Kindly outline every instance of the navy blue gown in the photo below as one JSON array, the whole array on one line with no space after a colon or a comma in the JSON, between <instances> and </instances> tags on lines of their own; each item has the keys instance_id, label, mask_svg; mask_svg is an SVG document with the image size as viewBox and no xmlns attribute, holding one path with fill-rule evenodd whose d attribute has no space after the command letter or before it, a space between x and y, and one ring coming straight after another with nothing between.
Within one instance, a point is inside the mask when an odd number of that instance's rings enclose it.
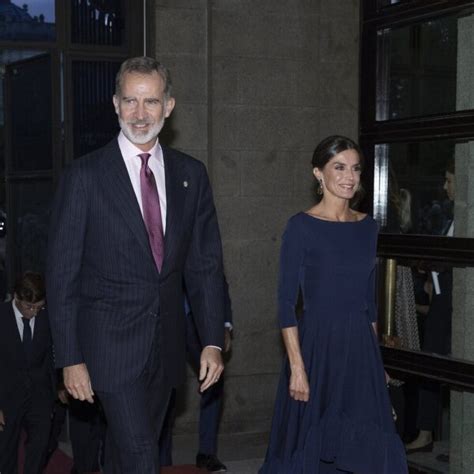
<instances>
[{"instance_id":1,"label":"navy blue gown","mask_svg":"<svg viewBox=\"0 0 474 474\"><path fill-rule=\"evenodd\" d=\"M359 474L403 474L408 472L404 447L395 430L379 347L371 323L376 321L375 292L375 277L377 224L369 215L357 222L337 222L321 220L302 212L289 219L282 241L278 298L278 314L281 328L298 326L300 345L310 388L309 402L296 401L289 396L289 369L287 357L284 362L276 399L270 441L265 460L258 474L320 474L348 472ZM295 309L300 289L304 305L302 313L297 319Z\"/></svg>"}]
</instances>

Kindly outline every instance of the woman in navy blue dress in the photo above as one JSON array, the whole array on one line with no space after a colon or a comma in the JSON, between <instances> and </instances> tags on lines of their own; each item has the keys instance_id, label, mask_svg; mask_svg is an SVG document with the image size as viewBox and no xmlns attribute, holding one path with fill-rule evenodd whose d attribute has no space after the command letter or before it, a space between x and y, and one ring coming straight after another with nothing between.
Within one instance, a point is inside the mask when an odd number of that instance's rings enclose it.
<instances>
[{"instance_id":1,"label":"woman in navy blue dress","mask_svg":"<svg viewBox=\"0 0 474 474\"><path fill-rule=\"evenodd\" d=\"M312 163L321 201L306 212L300 212L289 220L282 240L278 297L278 314L287 356L284 362L276 400L269 447L260 474L405 474L407 469L404 447L395 430L376 333L375 278L377 224L371 217L351 209L350 205L359 190L362 165L362 154L357 144L345 137L333 136L322 141L315 150ZM300 291L303 301L302 316L296 317L295 308Z\"/></svg>"}]
</instances>

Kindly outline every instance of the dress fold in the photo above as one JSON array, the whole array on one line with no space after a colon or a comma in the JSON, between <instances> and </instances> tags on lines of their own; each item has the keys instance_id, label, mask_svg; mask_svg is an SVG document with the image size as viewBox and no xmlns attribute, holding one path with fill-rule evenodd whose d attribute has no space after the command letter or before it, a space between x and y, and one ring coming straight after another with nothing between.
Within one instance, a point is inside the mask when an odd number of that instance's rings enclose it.
<instances>
[{"instance_id":1,"label":"dress fold","mask_svg":"<svg viewBox=\"0 0 474 474\"><path fill-rule=\"evenodd\" d=\"M395 430L378 342L372 327L375 304L374 276L376 259L377 223L369 216L357 222L333 222L321 220L300 212L289 220L282 241L278 295L280 327L297 326L301 350L310 388L309 402L301 402L291 399L288 388L290 372L287 358L284 359L276 397L269 447L259 474L404 474L408 472L404 447ZM300 290L305 308L298 318L294 311L296 298Z\"/></svg>"}]
</instances>

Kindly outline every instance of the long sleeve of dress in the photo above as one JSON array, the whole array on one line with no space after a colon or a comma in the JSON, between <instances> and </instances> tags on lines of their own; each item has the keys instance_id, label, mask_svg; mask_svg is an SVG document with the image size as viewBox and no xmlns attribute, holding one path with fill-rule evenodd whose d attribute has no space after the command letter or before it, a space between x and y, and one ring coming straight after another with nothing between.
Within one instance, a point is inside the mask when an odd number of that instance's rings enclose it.
<instances>
[{"instance_id":1,"label":"long sleeve of dress","mask_svg":"<svg viewBox=\"0 0 474 474\"><path fill-rule=\"evenodd\" d=\"M297 216L293 216L289 221L283 235L280 253L280 261L278 291L278 316L280 328L296 326L297 322L295 311L301 280L303 258L304 253L302 228L298 225Z\"/></svg>"},{"instance_id":2,"label":"long sleeve of dress","mask_svg":"<svg viewBox=\"0 0 474 474\"><path fill-rule=\"evenodd\" d=\"M369 321L373 323L377 322L378 316L377 306L376 301L376 292L377 270L376 258L377 252L378 228L378 224L371 218L373 229L372 233L370 234L372 245L373 245L372 250L373 253L369 256L369 261L374 263L370 273L368 280L366 300L367 300L368 311Z\"/></svg>"},{"instance_id":3,"label":"long sleeve of dress","mask_svg":"<svg viewBox=\"0 0 474 474\"><path fill-rule=\"evenodd\" d=\"M376 280L376 267L374 267L371 272L368 280L367 295L367 303L368 307L369 321L373 323L377 322L377 310L375 290Z\"/></svg>"}]
</instances>

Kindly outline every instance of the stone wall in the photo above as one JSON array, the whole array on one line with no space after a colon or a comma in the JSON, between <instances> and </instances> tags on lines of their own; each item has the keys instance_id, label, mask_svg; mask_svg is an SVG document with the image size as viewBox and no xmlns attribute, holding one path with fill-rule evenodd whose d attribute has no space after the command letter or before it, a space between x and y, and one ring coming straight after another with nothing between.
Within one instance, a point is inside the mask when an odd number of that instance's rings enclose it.
<instances>
[{"instance_id":1,"label":"stone wall","mask_svg":"<svg viewBox=\"0 0 474 474\"><path fill-rule=\"evenodd\" d=\"M452 354L454 358L474 361L474 321L473 317L474 301L474 268L455 268L453 272ZM472 447L474 440L474 394L467 392L459 392L452 390L450 400L450 474L468 474L473 472L474 454ZM456 145L455 152L455 197L454 220L454 235L473 237L474 233L474 185L474 140ZM468 16L458 20L457 84L457 91L456 110L468 109L473 102L474 90L472 75L474 64L472 54L474 22L472 17Z\"/></svg>"},{"instance_id":2,"label":"stone wall","mask_svg":"<svg viewBox=\"0 0 474 474\"><path fill-rule=\"evenodd\" d=\"M152 53L172 70L177 104L162 140L201 159L207 164L214 191L224 245L225 263L233 303L235 330L233 350L226 369L226 393L221 432L268 431L281 360L281 345L276 319L276 288L280 237L288 217L312 204L312 178L310 162L313 149L321 138L337 132L357 139L359 36L359 1L309 0L156 0L150 12L153 38ZM196 431L199 399L191 372L176 426L176 432Z\"/></svg>"}]
</instances>

